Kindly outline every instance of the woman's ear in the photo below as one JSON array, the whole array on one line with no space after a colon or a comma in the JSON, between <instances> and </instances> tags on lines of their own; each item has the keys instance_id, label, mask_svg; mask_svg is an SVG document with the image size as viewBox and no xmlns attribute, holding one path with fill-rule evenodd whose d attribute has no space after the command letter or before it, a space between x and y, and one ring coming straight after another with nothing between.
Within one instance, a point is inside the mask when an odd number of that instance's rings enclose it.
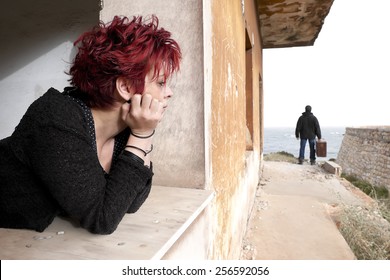
<instances>
[{"instance_id":1,"label":"woman's ear","mask_svg":"<svg viewBox=\"0 0 390 280\"><path fill-rule=\"evenodd\" d=\"M124 100L124 101L128 101L133 95L132 88L129 81L126 78L122 77L118 77L116 81L116 89L121 98L125 99Z\"/></svg>"}]
</instances>

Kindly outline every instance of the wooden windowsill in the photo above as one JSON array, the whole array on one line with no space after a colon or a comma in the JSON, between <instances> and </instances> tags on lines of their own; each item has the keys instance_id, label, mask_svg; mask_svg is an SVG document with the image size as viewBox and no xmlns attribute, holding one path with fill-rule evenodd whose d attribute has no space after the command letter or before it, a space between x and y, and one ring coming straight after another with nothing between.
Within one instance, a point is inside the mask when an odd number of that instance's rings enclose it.
<instances>
[{"instance_id":1,"label":"wooden windowsill","mask_svg":"<svg viewBox=\"0 0 390 280\"><path fill-rule=\"evenodd\" d=\"M151 193L148 199L137 213L125 215L116 231L110 235L97 235L89 233L84 229L75 227L68 221L58 218L42 233L28 230L0 229L0 259L54 259L58 260L81 259L124 259L128 260L161 259L165 254L210 202L213 197L213 192L205 190L196 189L153 186Z\"/></svg>"}]
</instances>

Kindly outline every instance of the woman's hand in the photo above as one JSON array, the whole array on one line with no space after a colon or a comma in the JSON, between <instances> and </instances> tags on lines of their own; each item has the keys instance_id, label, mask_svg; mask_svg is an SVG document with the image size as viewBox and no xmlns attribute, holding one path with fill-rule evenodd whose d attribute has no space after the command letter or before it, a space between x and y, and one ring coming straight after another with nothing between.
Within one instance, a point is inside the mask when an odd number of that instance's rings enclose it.
<instances>
[{"instance_id":1,"label":"woman's hand","mask_svg":"<svg viewBox=\"0 0 390 280\"><path fill-rule=\"evenodd\" d=\"M122 120L125 121L132 131L134 133L138 135L150 135L157 126L161 120L163 116L164 111L162 102L158 101L157 99L153 99L151 95L147 93L143 94L134 94L130 100L130 103L125 102L122 106Z\"/></svg>"}]
</instances>

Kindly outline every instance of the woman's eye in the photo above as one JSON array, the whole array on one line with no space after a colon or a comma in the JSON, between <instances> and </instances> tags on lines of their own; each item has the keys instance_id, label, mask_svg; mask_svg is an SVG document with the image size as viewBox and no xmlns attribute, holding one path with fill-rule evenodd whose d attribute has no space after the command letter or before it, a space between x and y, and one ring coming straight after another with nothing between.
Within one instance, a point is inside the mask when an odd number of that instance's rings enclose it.
<instances>
[{"instance_id":1,"label":"woman's eye","mask_svg":"<svg viewBox=\"0 0 390 280\"><path fill-rule=\"evenodd\" d=\"M158 83L161 87L164 87L166 83L163 81L162 81Z\"/></svg>"}]
</instances>

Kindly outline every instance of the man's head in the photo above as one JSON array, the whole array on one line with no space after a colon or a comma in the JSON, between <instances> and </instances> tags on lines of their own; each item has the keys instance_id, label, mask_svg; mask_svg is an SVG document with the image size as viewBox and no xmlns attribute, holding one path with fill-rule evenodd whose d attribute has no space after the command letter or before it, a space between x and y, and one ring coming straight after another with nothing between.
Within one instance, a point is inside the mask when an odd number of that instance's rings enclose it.
<instances>
[{"instance_id":1,"label":"man's head","mask_svg":"<svg viewBox=\"0 0 390 280\"><path fill-rule=\"evenodd\" d=\"M310 113L312 109L310 105L307 105L305 108L305 112Z\"/></svg>"}]
</instances>

